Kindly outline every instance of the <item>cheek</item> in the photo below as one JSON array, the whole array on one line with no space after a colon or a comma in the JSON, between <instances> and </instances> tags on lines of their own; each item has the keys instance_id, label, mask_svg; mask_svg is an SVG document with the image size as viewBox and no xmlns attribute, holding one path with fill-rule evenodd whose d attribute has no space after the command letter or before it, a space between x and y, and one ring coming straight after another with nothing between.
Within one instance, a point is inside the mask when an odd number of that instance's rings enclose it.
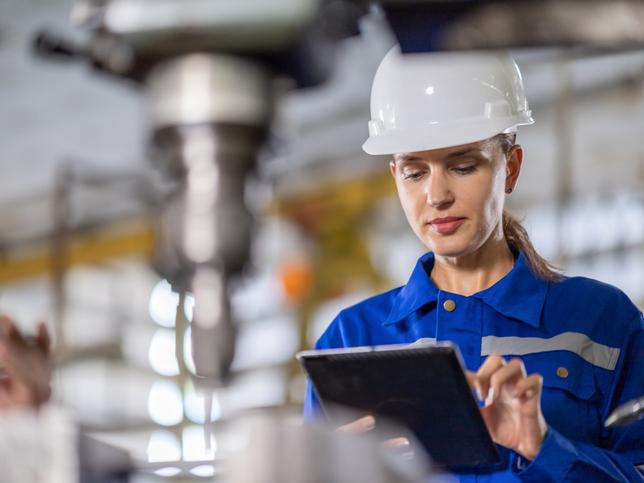
<instances>
[{"instance_id":1,"label":"cheek","mask_svg":"<svg viewBox=\"0 0 644 483\"><path fill-rule=\"evenodd\" d=\"M401 206L410 225L415 229L419 219L421 218L424 204L423 202L423 198L420 194L408 189L403 189L399 186L397 186L398 190L398 195Z\"/></svg>"},{"instance_id":2,"label":"cheek","mask_svg":"<svg viewBox=\"0 0 644 483\"><path fill-rule=\"evenodd\" d=\"M498 181L495 177L480 178L475 180L462 190L461 201L466 205L473 216L477 217L481 228L486 231L491 226L495 226L500 218L502 213L504 200L503 185L499 185Z\"/></svg>"},{"instance_id":3,"label":"cheek","mask_svg":"<svg viewBox=\"0 0 644 483\"><path fill-rule=\"evenodd\" d=\"M487 228L490 229L494 228L501 221L504 204L504 198L496 195L491 195L488 200L486 207L485 219Z\"/></svg>"},{"instance_id":4,"label":"cheek","mask_svg":"<svg viewBox=\"0 0 644 483\"><path fill-rule=\"evenodd\" d=\"M490 227L496 226L501 220L505 201L504 186L504 180L503 173L498 173L491 182L483 204L485 208L485 214L486 224Z\"/></svg>"},{"instance_id":5,"label":"cheek","mask_svg":"<svg viewBox=\"0 0 644 483\"><path fill-rule=\"evenodd\" d=\"M417 204L413 196L411 196L408 192L398 189L398 195L401 206L408 220L412 222L417 212Z\"/></svg>"}]
</instances>

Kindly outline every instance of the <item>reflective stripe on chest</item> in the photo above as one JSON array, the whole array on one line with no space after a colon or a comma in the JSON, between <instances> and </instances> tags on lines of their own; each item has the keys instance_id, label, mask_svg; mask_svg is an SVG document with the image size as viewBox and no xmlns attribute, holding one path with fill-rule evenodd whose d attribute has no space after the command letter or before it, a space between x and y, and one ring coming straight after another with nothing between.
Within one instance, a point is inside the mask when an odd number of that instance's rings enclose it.
<instances>
[{"instance_id":1,"label":"reflective stripe on chest","mask_svg":"<svg viewBox=\"0 0 644 483\"><path fill-rule=\"evenodd\" d=\"M481 346L481 356L487 356L494 353L500 355L522 355L553 351L568 351L576 354L588 362L598 367L614 371L620 353L620 349L601 344L593 341L585 334L574 332L565 332L550 338L524 337L512 336L508 337L488 336L482 337Z\"/></svg>"}]
</instances>

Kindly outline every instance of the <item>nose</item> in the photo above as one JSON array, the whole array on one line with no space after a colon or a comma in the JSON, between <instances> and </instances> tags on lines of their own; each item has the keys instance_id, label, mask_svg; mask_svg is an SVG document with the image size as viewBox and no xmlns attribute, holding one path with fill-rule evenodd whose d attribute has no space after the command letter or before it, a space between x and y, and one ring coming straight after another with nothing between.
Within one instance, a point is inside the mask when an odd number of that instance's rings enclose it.
<instances>
[{"instance_id":1,"label":"nose","mask_svg":"<svg viewBox=\"0 0 644 483\"><path fill-rule=\"evenodd\" d=\"M450 189L448 181L445 176L440 170L433 171L428 178L425 188L425 192L427 203L434 208L445 208L449 206L453 203L454 199L453 193Z\"/></svg>"}]
</instances>

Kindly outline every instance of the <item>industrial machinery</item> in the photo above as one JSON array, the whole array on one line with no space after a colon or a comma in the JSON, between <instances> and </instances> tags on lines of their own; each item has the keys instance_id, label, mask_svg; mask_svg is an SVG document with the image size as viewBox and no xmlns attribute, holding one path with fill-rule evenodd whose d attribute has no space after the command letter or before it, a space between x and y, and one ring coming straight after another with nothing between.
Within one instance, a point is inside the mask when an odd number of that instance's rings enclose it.
<instances>
[{"instance_id":1,"label":"industrial machinery","mask_svg":"<svg viewBox=\"0 0 644 483\"><path fill-rule=\"evenodd\" d=\"M191 335L197 379L211 388L225 380L233 357L236 325L231 321L228 294L231 281L242 270L249 257L253 225L246 189L270 130L277 93L274 81L277 77L290 79L296 89L322 83L332 68L335 47L341 38L359 33L360 18L369 12L368 2L357 0L257 0L241 2L234 0L80 0L73 9L71 20L91 33L87 45L78 47L45 31L35 40L38 51L46 55L82 59L101 71L139 85L148 101L150 158L165 175L168 183L163 205L161 242L157 250L157 268L179 291L193 291L196 303ZM374 15L387 20L404 52L503 47L565 45L587 52L631 48L644 43L644 7L640 2L522 1L434 1L382 0ZM610 31L589 20L599 8L611 19Z\"/></svg>"},{"instance_id":2,"label":"industrial machinery","mask_svg":"<svg viewBox=\"0 0 644 483\"><path fill-rule=\"evenodd\" d=\"M347 33L337 31L337 20L346 20L347 25L355 24L356 10L327 8L317 1L237 2L232 0L213 2L197 0L155 2L119 0L110 2L90 1L77 4L71 17L93 33L87 48L72 47L49 35L41 35L37 42L40 51L90 60L99 69L139 84L148 100L151 156L168 181L162 210L161 241L156 257L158 270L179 291L191 291L195 297L192 343L197 380L210 388L225 380L233 357L235 327L231 320L228 299L228 285L248 260L252 233L252 216L246 201L246 183L255 171L256 161L270 128L275 92L272 82L276 75L287 76L302 88L322 82L330 70L334 38ZM323 23L333 21L335 31Z\"/></svg>"},{"instance_id":3,"label":"industrial machinery","mask_svg":"<svg viewBox=\"0 0 644 483\"><path fill-rule=\"evenodd\" d=\"M371 11L385 29L391 27L404 52L458 49L566 45L585 53L606 50L627 49L644 44L644 6L638 1L517 1L381 0L375 9L360 0L80 0L73 9L72 20L90 33L86 45L78 46L45 31L35 40L39 53L89 62L95 69L138 87L148 100L150 158L165 178L159 244L156 251L156 268L178 291L194 293L195 307L191 333L195 378L203 387L214 388L226 381L234 354L235 325L230 316L229 293L232 280L241 273L249 258L253 229L253 206L247 183L256 175L257 162L264 155L280 87L275 79L288 79L293 89L313 86L323 82L331 70L338 40L359 33L360 19ZM610 16L610 30L594 22L598 8Z\"/></svg>"}]
</instances>

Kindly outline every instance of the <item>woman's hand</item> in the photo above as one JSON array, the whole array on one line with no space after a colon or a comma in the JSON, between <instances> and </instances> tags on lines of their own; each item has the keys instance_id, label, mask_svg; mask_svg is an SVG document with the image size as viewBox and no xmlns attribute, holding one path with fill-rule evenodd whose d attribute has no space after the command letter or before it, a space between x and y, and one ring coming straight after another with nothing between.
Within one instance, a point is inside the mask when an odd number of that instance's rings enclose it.
<instances>
[{"instance_id":1,"label":"woman's hand","mask_svg":"<svg viewBox=\"0 0 644 483\"><path fill-rule=\"evenodd\" d=\"M469 383L477 392L480 399L485 401L485 405L481 410L482 416L494 442L513 450L532 461L539 452L547 431L547 425L540 406L543 380L539 374L527 375L523 362L519 359L513 359L507 362L499 355L490 355L476 373L466 372Z\"/></svg>"},{"instance_id":2,"label":"woman's hand","mask_svg":"<svg viewBox=\"0 0 644 483\"><path fill-rule=\"evenodd\" d=\"M376 428L376 421L373 415L367 415L352 422L336 428L337 432L355 433L359 434L368 432ZM413 456L413 452L411 448L411 444L408 438L401 436L399 437L391 438L384 441L382 443L385 448L410 457Z\"/></svg>"},{"instance_id":3,"label":"woman's hand","mask_svg":"<svg viewBox=\"0 0 644 483\"><path fill-rule=\"evenodd\" d=\"M47 401L50 396L51 362L49 354L50 348L50 339L44 323L39 323L37 337L26 337L21 334L12 320L5 316L0 316L0 410L12 408L29 406L36 407Z\"/></svg>"}]
</instances>

